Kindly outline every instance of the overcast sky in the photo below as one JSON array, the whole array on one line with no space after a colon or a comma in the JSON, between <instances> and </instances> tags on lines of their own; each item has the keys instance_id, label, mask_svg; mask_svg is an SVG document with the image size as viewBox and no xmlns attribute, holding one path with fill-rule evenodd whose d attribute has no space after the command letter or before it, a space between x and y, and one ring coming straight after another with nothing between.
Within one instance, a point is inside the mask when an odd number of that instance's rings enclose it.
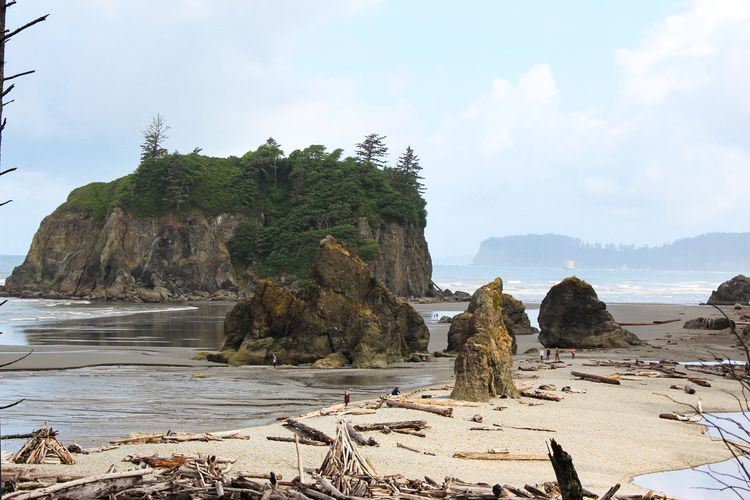
<instances>
[{"instance_id":1,"label":"overcast sky","mask_svg":"<svg viewBox=\"0 0 750 500\"><path fill-rule=\"evenodd\" d=\"M206 0L21 0L8 12L11 27L48 12L50 19L14 38L7 48L7 72L37 69L37 73L17 81L3 139L3 167L18 166L20 171L0 178L0 199L16 200L1 209L0 254L25 254L42 218L64 201L71 188L94 181L108 181L133 172L138 162L142 131L157 112L171 125L167 147L186 152L198 147L211 156L241 155L273 136L287 152L315 143L349 152L367 132L386 134L393 162L408 144L421 156L427 188L428 214L427 237L435 263L470 261L485 237L554 232L597 242L659 244L709 231L746 231L750 207L750 4L747 0L538 1Z\"/></svg>"}]
</instances>

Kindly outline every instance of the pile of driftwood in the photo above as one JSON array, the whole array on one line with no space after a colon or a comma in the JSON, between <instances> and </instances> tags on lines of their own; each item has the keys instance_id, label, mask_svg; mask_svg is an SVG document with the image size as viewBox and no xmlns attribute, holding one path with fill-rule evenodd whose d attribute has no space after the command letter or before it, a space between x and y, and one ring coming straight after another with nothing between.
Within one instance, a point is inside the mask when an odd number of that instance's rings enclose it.
<instances>
[{"instance_id":1,"label":"pile of driftwood","mask_svg":"<svg viewBox=\"0 0 750 500\"><path fill-rule=\"evenodd\" d=\"M369 498L418 500L422 499L489 500L504 498L566 499L599 498L606 500L614 498L622 499L663 498L651 495L615 496L619 484L600 497L581 486L571 459L553 439L550 443L552 447L547 457L551 462L558 480L534 485L527 484L520 488L507 484L471 483L449 476L440 483L428 477L422 479L407 479L400 475L378 475L373 464L359 453L349 423L340 420L336 435L320 468L313 471L308 479L297 448L298 477L286 482L272 472L265 474L238 473L232 478L228 477L233 461L216 457L192 457L177 455L170 457L127 457L128 461L138 464L136 469L83 478L41 477L32 478L22 472L9 479L7 473L3 498L18 500L45 498L83 499L88 498L115 498L121 500L173 499L329 500L356 500Z\"/></svg>"},{"instance_id":2,"label":"pile of driftwood","mask_svg":"<svg viewBox=\"0 0 750 500\"><path fill-rule=\"evenodd\" d=\"M74 464L75 461L69 452L57 439L57 432L46 425L30 434L30 438L21 449L10 458L10 462L21 464L36 464L51 463Z\"/></svg>"}]
</instances>

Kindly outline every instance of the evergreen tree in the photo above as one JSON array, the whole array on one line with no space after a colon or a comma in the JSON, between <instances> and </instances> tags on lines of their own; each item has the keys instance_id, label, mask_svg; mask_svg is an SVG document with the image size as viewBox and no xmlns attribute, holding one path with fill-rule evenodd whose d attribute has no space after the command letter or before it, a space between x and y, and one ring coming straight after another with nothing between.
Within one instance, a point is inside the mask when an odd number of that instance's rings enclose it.
<instances>
[{"instance_id":1,"label":"evergreen tree","mask_svg":"<svg viewBox=\"0 0 750 500\"><path fill-rule=\"evenodd\" d=\"M356 158L360 163L371 164L380 168L385 168L386 164L386 156L388 152L388 149L384 141L386 137L375 133L366 136L363 142L356 144Z\"/></svg>"},{"instance_id":2,"label":"evergreen tree","mask_svg":"<svg viewBox=\"0 0 750 500\"><path fill-rule=\"evenodd\" d=\"M164 142L168 137L165 132L170 128L165 122L161 115L157 114L152 120L151 125L142 132L144 135L144 141L141 147L142 151L141 156L141 160L152 158L158 158L166 156L168 150L162 146Z\"/></svg>"},{"instance_id":3,"label":"evergreen tree","mask_svg":"<svg viewBox=\"0 0 750 500\"><path fill-rule=\"evenodd\" d=\"M190 201L190 193L192 185L192 170L189 164L183 161L182 156L176 153L170 157L167 167L165 179L163 200L166 206L170 207L174 207L178 213L182 205Z\"/></svg>"},{"instance_id":4,"label":"evergreen tree","mask_svg":"<svg viewBox=\"0 0 750 500\"><path fill-rule=\"evenodd\" d=\"M424 179L420 175L422 168L419 162L419 158L411 147L408 145L406 150L400 157L398 161L397 166L393 169L394 179L397 185L401 185L407 192L419 193L420 195L424 193L424 186L420 181Z\"/></svg>"}]
</instances>

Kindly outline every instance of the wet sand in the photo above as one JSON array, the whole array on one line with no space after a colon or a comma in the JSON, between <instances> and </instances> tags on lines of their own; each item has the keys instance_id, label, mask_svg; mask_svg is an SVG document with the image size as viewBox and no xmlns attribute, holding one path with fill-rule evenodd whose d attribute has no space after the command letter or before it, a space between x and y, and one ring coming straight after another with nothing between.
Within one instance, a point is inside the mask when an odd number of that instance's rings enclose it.
<instances>
[{"instance_id":1,"label":"wet sand","mask_svg":"<svg viewBox=\"0 0 750 500\"><path fill-rule=\"evenodd\" d=\"M705 411L732 411L738 403L726 392L734 389L734 383L708 376L714 386L691 396L668 388L675 380L630 377L620 387L574 380L570 373L573 369L607 375L617 370L582 366L591 359L638 359L711 360L715 356L740 359L740 353L730 333L686 330L681 327L685 320L700 316L720 316L712 307L641 304L612 304L608 308L619 322L642 322L676 319L680 322L661 325L628 327L648 344L630 349L580 351L574 362L562 369L533 372L515 371L516 379L538 385L544 383L588 389L587 394L565 394L562 403L506 400L497 399L479 409L458 407L452 419L407 410L381 409L375 414L348 417L355 422L418 419L429 420L428 438L375 434L382 447L366 449L380 473L400 473L418 478L425 474L439 478L449 475L472 481L501 482L518 485L553 479L554 474L548 462L500 462L469 461L451 458L454 451L482 451L496 447L519 453L545 454L547 440L553 437L571 453L585 486L601 494L615 482L628 483L634 475L694 466L728 458L724 447L702 435L703 426L659 419L657 414L683 409L662 395L667 394L681 401L695 403L700 396ZM119 438L131 431L197 431L245 428L253 437L247 441L127 446L111 452L80 457L79 465L63 468L69 474L102 472L113 463L123 468L122 459L127 454L214 453L239 459L233 470L276 471L293 478L296 469L292 444L266 442L265 435L290 435L278 424L264 425L279 417L340 401L342 388L354 387L355 399L370 398L388 391L395 384L407 390L419 386L452 382L452 358L429 363L403 364L383 370L314 370L307 368L287 368L275 373L265 367L215 367L187 365L181 368L131 367L91 368L64 371L70 374L85 374L87 370L100 370L90 378L98 381L84 398L84 391L68 395L69 387L86 379L61 381L63 372L44 372L49 378L36 384L56 389L57 403L35 407L22 420L26 422L48 420L55 428L56 414L87 415L110 396L99 393L109 388L127 395L134 380L142 380L149 401L139 401L135 394L120 399L124 413L103 432L94 433L102 439L119 429ZM466 420L477 412L485 416L485 426L493 423L554 429L554 433L505 429L500 432L469 431L475 424ZM145 357L189 361L183 353L149 348L118 354L119 363L130 357L137 362ZM0 387L16 386L19 391L32 386L41 372L0 373ZM115 354L100 349L84 352L68 347L54 350L85 365ZM439 350L447 340L448 325L429 322L431 334L430 350ZM428 317L432 311L463 311L465 303L419 304L414 307ZM303 456L307 466L319 466L326 450L305 446ZM336 417L313 418L307 423L334 433ZM396 441L436 453L437 457L418 455L396 447ZM519 337L519 353L539 346L535 336ZM535 354L515 356L516 364L537 359ZM642 491L636 485L624 484L624 492ZM84 444L95 447L105 443L91 440ZM446 397L447 391L430 391L437 396ZM221 418L218 413L231 413L233 418ZM134 406L148 407L141 415ZM255 416L249 416L258 408L264 409ZM85 430L86 422L73 429ZM72 440L61 433L64 442Z\"/></svg>"}]
</instances>

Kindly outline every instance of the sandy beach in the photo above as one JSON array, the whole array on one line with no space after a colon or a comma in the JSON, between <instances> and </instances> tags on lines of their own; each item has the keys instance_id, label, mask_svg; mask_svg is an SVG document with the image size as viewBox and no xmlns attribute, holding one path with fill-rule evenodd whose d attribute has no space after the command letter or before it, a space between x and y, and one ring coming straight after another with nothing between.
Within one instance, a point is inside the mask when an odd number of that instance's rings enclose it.
<instances>
[{"instance_id":1,"label":"sandy beach","mask_svg":"<svg viewBox=\"0 0 750 500\"><path fill-rule=\"evenodd\" d=\"M636 376L622 368L589 366L593 360L622 359L693 361L712 360L714 356L741 360L734 338L729 333L682 329L683 321L700 316L719 316L713 307L637 304L612 304L608 308L618 322L645 322L681 319L677 322L651 326L627 327L648 343L632 349L580 351L574 361L566 351L563 355L564 368L527 371L518 369L536 364L538 354L521 354L539 346L534 336L519 337L519 354L514 359L514 380L536 387L543 384L555 385L562 402L542 401L523 397L518 400L497 399L477 407L455 406L452 419L420 411L382 407L373 414L320 416L306 419L304 423L334 435L337 420L342 417L356 424L419 419L428 421L427 438L396 434L371 433L381 445L363 449L380 474L402 474L408 477L429 476L439 480L450 475L464 480L517 485L532 484L555 479L549 461L487 461L452 458L459 451L483 452L495 447L517 454L546 454L548 439L555 438L572 456L584 487L601 494L615 483L622 483L622 493L636 493L644 491L629 481L636 475L696 466L723 460L730 456L722 444L703 435L705 426L661 419L658 414L687 410L667 397L694 405L700 400L705 412L736 411L737 403L731 395L737 383L713 376L696 374L710 381L711 388L696 387L696 394L690 395L668 388L679 380ZM202 443L198 442L164 445L127 445L108 452L76 456L77 464L70 466L52 465L32 466L38 470L75 475L103 473L114 463L120 470L131 467L122 460L129 455L214 454L236 460L231 471L275 472L291 478L297 474L293 443L269 442L265 436L292 436L279 422L269 425L241 429L250 439ZM418 368L446 374L437 386L417 391L414 399L425 393L448 401L452 359L441 358ZM621 385L598 384L572 377L572 370L602 375L621 373ZM306 467L319 467L327 448L304 446L301 454ZM432 323L430 350L439 350L449 325ZM465 304L416 304L419 311L463 310ZM135 349L111 361L143 361L143 350ZM81 364L96 362L97 355L74 353L72 349L63 357L69 360L81 356ZM436 454L432 457L396 447L399 443ZM503 426L501 431L469 430L479 426L493 428L493 423ZM587 391L583 393L561 393L563 385ZM59 349L41 359L56 360L65 349ZM191 422L177 422L179 430L191 431ZM469 420L475 414L483 415L482 425ZM515 429L510 427L533 427L550 431ZM152 358L158 358L158 351L149 350ZM281 411L278 416L295 416ZM175 356L188 363L186 356ZM24 369L39 369L28 364ZM356 400L354 406L365 404Z\"/></svg>"}]
</instances>

